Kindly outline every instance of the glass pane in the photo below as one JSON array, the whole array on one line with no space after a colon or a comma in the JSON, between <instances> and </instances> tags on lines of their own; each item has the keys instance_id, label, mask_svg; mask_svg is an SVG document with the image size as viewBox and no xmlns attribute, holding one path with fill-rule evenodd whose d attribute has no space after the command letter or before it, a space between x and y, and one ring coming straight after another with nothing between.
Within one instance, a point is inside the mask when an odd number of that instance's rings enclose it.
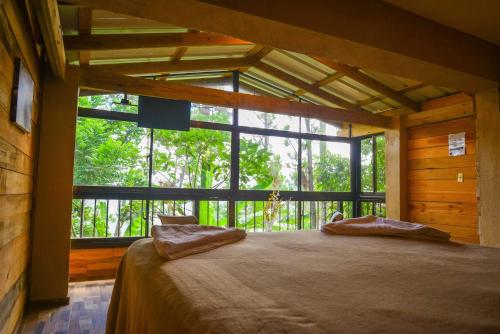
<instances>
[{"instance_id":1,"label":"glass pane","mask_svg":"<svg viewBox=\"0 0 500 334\"><path fill-rule=\"evenodd\" d=\"M374 192L373 185L373 156L372 137L361 140L361 192Z\"/></svg>"},{"instance_id":2,"label":"glass pane","mask_svg":"<svg viewBox=\"0 0 500 334\"><path fill-rule=\"evenodd\" d=\"M138 96L134 95L116 94L112 94L108 95L104 95L86 96L79 97L79 107L104 110L124 112L131 113L137 113Z\"/></svg>"},{"instance_id":3,"label":"glass pane","mask_svg":"<svg viewBox=\"0 0 500 334\"><path fill-rule=\"evenodd\" d=\"M199 224L204 225L219 226L228 227L228 201L199 201Z\"/></svg>"},{"instance_id":4,"label":"glass pane","mask_svg":"<svg viewBox=\"0 0 500 334\"><path fill-rule=\"evenodd\" d=\"M250 110L240 109L239 112L239 125L244 126L268 129L291 131L298 132L299 130L299 117L268 113Z\"/></svg>"},{"instance_id":5,"label":"glass pane","mask_svg":"<svg viewBox=\"0 0 500 334\"><path fill-rule=\"evenodd\" d=\"M376 192L385 192L385 136L376 136L376 158L377 169L376 171L377 179Z\"/></svg>"},{"instance_id":6,"label":"glass pane","mask_svg":"<svg viewBox=\"0 0 500 334\"><path fill-rule=\"evenodd\" d=\"M168 188L225 189L229 188L230 181L231 137L230 132L213 130L193 128L189 131L154 130L153 172L152 179L152 186Z\"/></svg>"},{"instance_id":7,"label":"glass pane","mask_svg":"<svg viewBox=\"0 0 500 334\"><path fill-rule=\"evenodd\" d=\"M148 130L137 127L136 123L87 118L79 118L77 122L76 137L76 145L74 171L74 185L97 185L120 186L147 186L148 182Z\"/></svg>"},{"instance_id":8,"label":"glass pane","mask_svg":"<svg viewBox=\"0 0 500 334\"><path fill-rule=\"evenodd\" d=\"M350 144L346 143L306 140L302 140L302 191L318 191L341 192L346 192L350 191Z\"/></svg>"},{"instance_id":9,"label":"glass pane","mask_svg":"<svg viewBox=\"0 0 500 334\"><path fill-rule=\"evenodd\" d=\"M220 107L216 106L212 106L197 104L193 103L191 109L191 119L199 121L219 123L226 124L232 124L232 118L233 112L231 108Z\"/></svg>"},{"instance_id":10,"label":"glass pane","mask_svg":"<svg viewBox=\"0 0 500 334\"><path fill-rule=\"evenodd\" d=\"M316 119L302 118L301 121L301 133L315 134L319 134L331 136L341 136L348 137L348 131L344 133L340 127L330 124L324 122Z\"/></svg>"},{"instance_id":11,"label":"glass pane","mask_svg":"<svg viewBox=\"0 0 500 334\"><path fill-rule=\"evenodd\" d=\"M242 134L240 137L240 189L248 189L263 190L267 189L278 190L297 190L297 171L298 149L298 140L287 138L267 136Z\"/></svg>"}]
</instances>

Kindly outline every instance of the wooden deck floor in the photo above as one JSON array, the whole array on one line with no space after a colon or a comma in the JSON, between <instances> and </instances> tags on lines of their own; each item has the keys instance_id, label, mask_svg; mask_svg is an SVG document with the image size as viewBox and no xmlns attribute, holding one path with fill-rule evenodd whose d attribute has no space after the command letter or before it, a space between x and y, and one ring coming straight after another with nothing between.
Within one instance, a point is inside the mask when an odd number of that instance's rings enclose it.
<instances>
[{"instance_id":1,"label":"wooden deck floor","mask_svg":"<svg viewBox=\"0 0 500 334\"><path fill-rule=\"evenodd\" d=\"M89 334L104 333L107 311L114 282L114 280L71 283L69 287L70 301L69 305L62 307L45 310L32 311L28 311L24 318L18 333L34 333L38 334L53 333L61 334L66 333L71 334L76 333Z\"/></svg>"}]
</instances>

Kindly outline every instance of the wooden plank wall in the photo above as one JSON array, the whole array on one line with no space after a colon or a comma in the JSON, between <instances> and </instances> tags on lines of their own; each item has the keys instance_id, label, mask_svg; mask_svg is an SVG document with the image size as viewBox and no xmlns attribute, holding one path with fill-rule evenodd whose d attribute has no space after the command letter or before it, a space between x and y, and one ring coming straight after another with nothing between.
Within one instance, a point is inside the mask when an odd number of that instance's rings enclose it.
<instances>
[{"instance_id":1,"label":"wooden plank wall","mask_svg":"<svg viewBox=\"0 0 500 334\"><path fill-rule=\"evenodd\" d=\"M477 179L476 140L474 113L472 98L464 94L458 94L445 98L437 99L424 103L422 107L423 112L408 116L407 120L408 130L408 175L409 217L410 221L429 225L450 232L454 240L471 243L478 243ZM466 156L448 157L448 134L466 132ZM463 183L457 181L458 173L463 173L464 177Z\"/></svg>"},{"instance_id":2,"label":"wooden plank wall","mask_svg":"<svg viewBox=\"0 0 500 334\"><path fill-rule=\"evenodd\" d=\"M127 249L125 246L120 248L108 248L86 249L72 249L70 253L70 281L84 281L114 278L121 258Z\"/></svg>"},{"instance_id":3,"label":"wooden plank wall","mask_svg":"<svg viewBox=\"0 0 500 334\"><path fill-rule=\"evenodd\" d=\"M0 333L10 333L14 332L22 316L27 295L27 270L30 254L30 234L33 182L37 146L40 79L38 57L25 9L21 7L22 1L6 0L1 2L0 15L0 269ZM14 68L14 61L16 57L22 58L27 66L35 82L35 95L32 122L32 134L25 134L10 122L9 118Z\"/></svg>"}]
</instances>

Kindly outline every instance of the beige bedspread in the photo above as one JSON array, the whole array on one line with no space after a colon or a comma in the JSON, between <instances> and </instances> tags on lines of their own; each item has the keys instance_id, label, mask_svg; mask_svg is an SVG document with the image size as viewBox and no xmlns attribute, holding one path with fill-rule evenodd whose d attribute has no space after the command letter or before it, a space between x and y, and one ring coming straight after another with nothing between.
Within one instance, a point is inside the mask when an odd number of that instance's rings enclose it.
<instances>
[{"instance_id":1,"label":"beige bedspread","mask_svg":"<svg viewBox=\"0 0 500 334\"><path fill-rule=\"evenodd\" d=\"M317 231L274 233L251 233L245 240L207 252L167 262L158 255L150 238L137 241L129 249L122 261L117 277L108 315L108 333L500 333L500 250L476 246L382 237L331 236Z\"/></svg>"}]
</instances>

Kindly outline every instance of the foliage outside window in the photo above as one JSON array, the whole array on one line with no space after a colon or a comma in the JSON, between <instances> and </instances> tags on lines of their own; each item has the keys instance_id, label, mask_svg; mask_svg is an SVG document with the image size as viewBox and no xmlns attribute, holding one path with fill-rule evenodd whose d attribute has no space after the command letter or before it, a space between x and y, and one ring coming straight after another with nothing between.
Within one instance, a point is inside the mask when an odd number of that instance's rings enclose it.
<instances>
[{"instance_id":1,"label":"foliage outside window","mask_svg":"<svg viewBox=\"0 0 500 334\"><path fill-rule=\"evenodd\" d=\"M353 214L354 200L328 200L334 193L351 191L350 143L330 137L342 134L341 128L317 120L238 109L238 124L233 124L233 109L192 104L191 120L218 124L223 130L193 127L187 132L138 128L135 122L107 120L81 116L77 123L74 181L75 185L138 187L149 187L150 140L153 136L151 186L157 188L193 189L215 189L223 191L265 191L316 192L322 194L319 200L284 198L273 231L318 228L334 210L343 211L347 218ZM179 215L198 214L201 224L228 226L228 200L159 200L75 199L73 203L72 237L99 237L140 236L148 233L147 228L156 222L156 212ZM361 140L361 192L383 192L385 188L384 166L385 158L383 135ZM235 200L235 222L237 227L258 231L264 228L264 200ZM80 97L80 107L132 113L138 112L136 106L120 104L123 94ZM237 189L231 189L231 168L233 135L239 140L239 183ZM137 104L137 96L126 96L132 104ZM362 212L372 210L373 206L361 205Z\"/></svg>"},{"instance_id":2,"label":"foliage outside window","mask_svg":"<svg viewBox=\"0 0 500 334\"><path fill-rule=\"evenodd\" d=\"M240 138L240 189L265 190L297 190L297 171L298 149L298 140L289 138L242 134Z\"/></svg>"},{"instance_id":3,"label":"foliage outside window","mask_svg":"<svg viewBox=\"0 0 500 334\"><path fill-rule=\"evenodd\" d=\"M153 186L169 188L229 189L230 175L230 150L231 136L230 132L194 128L189 131L154 130L153 171L152 180Z\"/></svg>"},{"instance_id":4,"label":"foliage outside window","mask_svg":"<svg viewBox=\"0 0 500 334\"><path fill-rule=\"evenodd\" d=\"M382 135L378 135L361 140L361 192L385 192L385 137Z\"/></svg>"}]
</instances>

